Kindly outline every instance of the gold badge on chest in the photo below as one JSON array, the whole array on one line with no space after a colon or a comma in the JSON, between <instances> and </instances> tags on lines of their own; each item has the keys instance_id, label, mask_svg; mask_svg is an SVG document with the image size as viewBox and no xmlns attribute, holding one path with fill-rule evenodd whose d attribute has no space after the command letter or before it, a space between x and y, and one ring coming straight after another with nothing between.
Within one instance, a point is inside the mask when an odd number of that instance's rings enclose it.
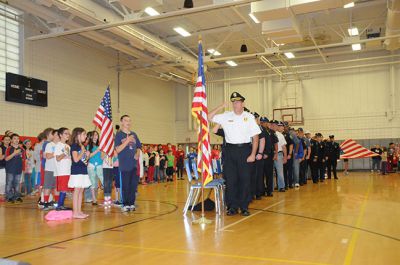
<instances>
[{"instance_id":1,"label":"gold badge on chest","mask_svg":"<svg viewBox=\"0 0 400 265\"><path fill-rule=\"evenodd\" d=\"M244 117L244 121L247 122L248 120L248 118L246 117Z\"/></svg>"}]
</instances>

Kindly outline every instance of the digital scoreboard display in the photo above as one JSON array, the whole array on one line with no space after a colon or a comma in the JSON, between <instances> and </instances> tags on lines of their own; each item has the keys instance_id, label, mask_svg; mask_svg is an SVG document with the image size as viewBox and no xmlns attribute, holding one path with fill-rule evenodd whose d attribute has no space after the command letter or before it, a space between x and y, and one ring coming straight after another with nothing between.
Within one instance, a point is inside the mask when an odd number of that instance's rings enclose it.
<instances>
[{"instance_id":1,"label":"digital scoreboard display","mask_svg":"<svg viewBox=\"0 0 400 265\"><path fill-rule=\"evenodd\" d=\"M48 105L48 94L47 81L45 81L16 74L10 73L6 73L6 87L5 100L7 101L26 104L38 106L47 107Z\"/></svg>"}]
</instances>

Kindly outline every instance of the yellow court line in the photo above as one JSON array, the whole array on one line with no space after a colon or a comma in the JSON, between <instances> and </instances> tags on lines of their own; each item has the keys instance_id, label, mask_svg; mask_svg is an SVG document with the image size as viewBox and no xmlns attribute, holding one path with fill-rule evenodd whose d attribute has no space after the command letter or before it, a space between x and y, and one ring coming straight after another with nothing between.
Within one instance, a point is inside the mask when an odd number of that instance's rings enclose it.
<instances>
[{"instance_id":1,"label":"yellow court line","mask_svg":"<svg viewBox=\"0 0 400 265\"><path fill-rule=\"evenodd\" d=\"M360 231L359 228L361 228L361 224L363 219L366 207L367 202L369 197L372 186L372 182L371 179L370 179L367 191L366 191L360 210L352 235L349 245L347 249L345 258L344 263L344 265L350 265L352 261L357 240L358 240Z\"/></svg>"},{"instance_id":2,"label":"yellow court line","mask_svg":"<svg viewBox=\"0 0 400 265\"><path fill-rule=\"evenodd\" d=\"M144 247L128 245L119 244L103 243L87 242L75 241L65 243L70 243L88 245L102 246L107 247L122 248L137 249L135 250L153 251L170 253L183 254L198 255L203 256L220 257L240 259L259 261L265 261L281 263L290 264L313 265L332 265L327 263L312 262L297 260L292 260L275 258L271 258L252 256L246 256L226 254L221 253L205 252L199 252L187 250L177 249L156 248L150 247Z\"/></svg>"},{"instance_id":3,"label":"yellow court line","mask_svg":"<svg viewBox=\"0 0 400 265\"><path fill-rule=\"evenodd\" d=\"M260 261L268 261L273 262L290 264L311 265L331 265L326 263L312 262L305 261L293 260L274 258L270 258L251 256L246 256L226 254L219 253L205 252L199 252L187 250L174 249L156 248L144 247L128 245L107 243L83 242L83 237L82 239L58 243L57 245L67 244L70 243L74 244L99 246L119 248L126 248L139 250L150 251L164 252L168 253L197 255L204 256L220 257L240 259ZM33 238L20 237L16 236L0 236L6 238L10 238L22 240L23 239L25 240L32 239L33 241L38 240L51 243L57 243L58 240L37 237ZM26 253L21 255L27 255Z\"/></svg>"}]
</instances>

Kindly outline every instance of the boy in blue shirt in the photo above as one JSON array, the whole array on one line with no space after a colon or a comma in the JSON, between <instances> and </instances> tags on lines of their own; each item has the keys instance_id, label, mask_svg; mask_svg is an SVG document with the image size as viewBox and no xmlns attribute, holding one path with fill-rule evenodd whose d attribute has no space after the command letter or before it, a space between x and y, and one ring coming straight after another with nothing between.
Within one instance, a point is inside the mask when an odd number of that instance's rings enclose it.
<instances>
[{"instance_id":1,"label":"boy in blue shirt","mask_svg":"<svg viewBox=\"0 0 400 265\"><path fill-rule=\"evenodd\" d=\"M121 129L116 133L115 140L116 152L118 153L119 167L121 174L122 179L121 188L123 203L122 212L135 211L135 205L136 193L139 177L137 173L137 168L140 151L142 145L139 139L135 133L131 129L131 118L127 115L123 115L120 120L121 122Z\"/></svg>"},{"instance_id":2,"label":"boy in blue shirt","mask_svg":"<svg viewBox=\"0 0 400 265\"><path fill-rule=\"evenodd\" d=\"M24 151L19 145L19 134L11 134L11 145L7 148L5 156L6 165L5 170L6 168L6 197L7 201L12 203L16 202L22 202L21 195L18 189L21 178L23 161Z\"/></svg>"}]
</instances>

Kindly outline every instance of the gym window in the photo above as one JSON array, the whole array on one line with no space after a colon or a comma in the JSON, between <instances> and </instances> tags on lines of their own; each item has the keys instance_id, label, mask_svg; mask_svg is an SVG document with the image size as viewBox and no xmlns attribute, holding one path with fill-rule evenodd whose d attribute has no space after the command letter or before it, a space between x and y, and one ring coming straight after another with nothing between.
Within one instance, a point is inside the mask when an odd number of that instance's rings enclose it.
<instances>
[{"instance_id":1,"label":"gym window","mask_svg":"<svg viewBox=\"0 0 400 265\"><path fill-rule=\"evenodd\" d=\"M0 91L5 91L5 82L6 72L11 72L17 74L21 74L22 65L21 61L22 57L21 55L22 51L21 47L22 31L22 23L20 23L20 15L21 13L5 4L0 3Z\"/></svg>"}]
</instances>

